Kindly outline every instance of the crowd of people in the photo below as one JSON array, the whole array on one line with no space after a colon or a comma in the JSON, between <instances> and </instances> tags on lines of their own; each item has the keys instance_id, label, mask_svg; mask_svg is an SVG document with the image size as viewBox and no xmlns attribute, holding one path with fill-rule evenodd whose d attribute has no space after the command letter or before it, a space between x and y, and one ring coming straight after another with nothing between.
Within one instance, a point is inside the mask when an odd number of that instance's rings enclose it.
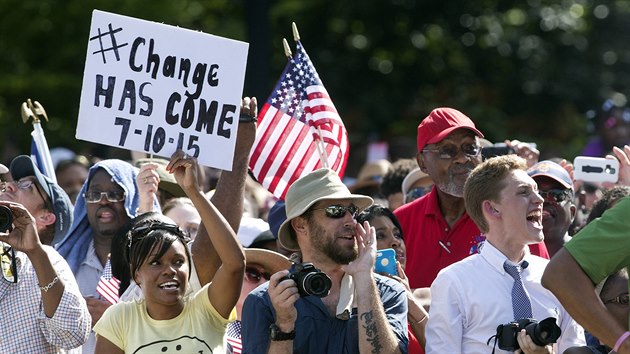
<instances>
[{"instance_id":1,"label":"crowd of people","mask_svg":"<svg viewBox=\"0 0 630 354\"><path fill-rule=\"evenodd\" d=\"M196 159L179 150L168 159L152 158L90 160L74 153L54 162L57 182L42 173L29 155L16 156L7 167L0 165L0 235L2 274L0 285L3 330L0 353L488 353L630 353L628 274L630 263L626 219L630 205L630 148L622 138L593 140L584 151L619 161L619 181L614 184L597 184L574 179L573 165L559 156L539 161L540 153L533 145L507 139L508 153L484 157L484 148L493 146L466 113L447 107L433 109L418 125L416 159L367 161L352 185L347 185L333 170L322 168L306 174L291 185L283 201L264 190L248 172L249 155L256 133L257 99L245 97L241 104L241 114L252 117L239 122L232 170L219 173L199 165ZM599 129L619 125L625 111L606 105ZM387 272L375 271L375 264L394 262ZM394 259L379 258L391 248Z\"/></svg>"}]
</instances>

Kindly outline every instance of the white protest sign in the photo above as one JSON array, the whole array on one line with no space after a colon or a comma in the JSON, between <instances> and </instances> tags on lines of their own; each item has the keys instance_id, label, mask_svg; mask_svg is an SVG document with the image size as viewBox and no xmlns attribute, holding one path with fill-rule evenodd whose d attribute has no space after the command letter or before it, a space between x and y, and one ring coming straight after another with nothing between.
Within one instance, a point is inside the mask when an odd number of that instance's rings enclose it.
<instances>
[{"instance_id":1,"label":"white protest sign","mask_svg":"<svg viewBox=\"0 0 630 354\"><path fill-rule=\"evenodd\" d=\"M140 151L169 158L178 148L197 159L200 164L231 171L247 57L248 44L204 33L95 10L92 17L83 82L76 136L79 139L126 149Z\"/></svg>"}]
</instances>

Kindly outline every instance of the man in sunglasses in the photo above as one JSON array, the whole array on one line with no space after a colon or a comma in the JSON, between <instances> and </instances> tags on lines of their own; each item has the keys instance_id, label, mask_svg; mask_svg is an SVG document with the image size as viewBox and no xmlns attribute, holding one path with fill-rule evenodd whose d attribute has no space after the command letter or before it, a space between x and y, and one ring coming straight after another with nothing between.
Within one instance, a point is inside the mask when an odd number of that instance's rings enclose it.
<instances>
[{"instance_id":1,"label":"man in sunglasses","mask_svg":"<svg viewBox=\"0 0 630 354\"><path fill-rule=\"evenodd\" d=\"M71 204L69 198L57 184L41 174L28 156L17 156L9 166L13 182L3 182L3 191L0 195L0 203L12 221L6 229L0 230L2 274L0 281L0 322L2 337L0 343L0 352L49 353L65 352L80 353L82 344L87 340L90 329L90 315L71 270L66 262L49 244L57 236L62 236L67 233L71 219Z\"/></svg>"},{"instance_id":2,"label":"man in sunglasses","mask_svg":"<svg viewBox=\"0 0 630 354\"><path fill-rule=\"evenodd\" d=\"M553 161L545 160L538 163L528 169L528 174L537 182L539 194L544 198L543 211L543 225L544 241L550 256L553 256L565 243L571 239L568 233L569 229L577 211L574 201L574 192L573 183L569 174L563 167Z\"/></svg>"},{"instance_id":3,"label":"man in sunglasses","mask_svg":"<svg viewBox=\"0 0 630 354\"><path fill-rule=\"evenodd\" d=\"M626 326L620 324L602 302L595 292L595 285L622 268L630 269L630 242L628 222L630 214L630 197L623 197L598 218L591 221L557 252L546 268L542 278L542 285L554 293L573 317L590 333L608 346L613 348L615 353L630 354L630 332L628 332L630 318L626 318ZM615 146L612 153L620 162L619 185L630 186L630 146L626 145L621 149Z\"/></svg>"},{"instance_id":4,"label":"man in sunglasses","mask_svg":"<svg viewBox=\"0 0 630 354\"><path fill-rule=\"evenodd\" d=\"M441 269L470 255L478 252L478 246L485 238L466 212L463 197L464 184L469 174L482 160L480 140L484 136L476 127L472 120L460 111L450 108L436 108L419 125L417 131L417 143L418 151L416 158L421 171L429 175L435 184L429 193L397 209L395 213L402 227L407 248L407 264L409 283L412 289L429 287ZM531 253L548 258L544 243L530 245Z\"/></svg>"},{"instance_id":5,"label":"man in sunglasses","mask_svg":"<svg viewBox=\"0 0 630 354\"><path fill-rule=\"evenodd\" d=\"M404 289L397 281L374 273L376 250L376 231L367 223L360 225L355 221L356 213L374 203L370 197L352 194L333 170L320 168L295 181L289 189L285 200L287 218L280 227L278 236L282 246L289 250L301 252L302 262L309 262L318 270L296 277L287 277L306 265L293 266L291 271L281 271L272 275L269 282L258 287L247 298L243 307L243 353L356 353L363 352L406 353L408 341L407 334L407 301ZM310 285L319 290L307 295L302 291ZM331 285L328 292L324 290L327 281Z\"/></svg>"}]
</instances>

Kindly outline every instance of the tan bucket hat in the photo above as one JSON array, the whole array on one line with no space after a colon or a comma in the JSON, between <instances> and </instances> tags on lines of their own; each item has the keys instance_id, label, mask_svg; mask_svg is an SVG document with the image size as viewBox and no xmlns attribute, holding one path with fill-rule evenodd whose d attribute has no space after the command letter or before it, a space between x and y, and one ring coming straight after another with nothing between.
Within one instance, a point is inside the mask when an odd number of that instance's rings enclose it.
<instances>
[{"instance_id":1,"label":"tan bucket hat","mask_svg":"<svg viewBox=\"0 0 630 354\"><path fill-rule=\"evenodd\" d=\"M295 251L299 251L299 246L297 242L291 235L289 229L291 227L290 223L292 219L301 215L306 211L314 204L323 199L338 200L351 200L361 210L373 204L373 198L364 195L352 194L349 190L343 183L335 171L328 169L319 169L302 177L293 183L289 189L285 198L287 219L281 225L278 232L278 238L281 245L288 250Z\"/></svg>"},{"instance_id":2,"label":"tan bucket hat","mask_svg":"<svg viewBox=\"0 0 630 354\"><path fill-rule=\"evenodd\" d=\"M251 264L257 264L265 268L265 270L272 274L274 274L282 270L290 269L292 263L287 257L279 253L266 249L244 248L244 251L246 259L246 263Z\"/></svg>"}]
</instances>

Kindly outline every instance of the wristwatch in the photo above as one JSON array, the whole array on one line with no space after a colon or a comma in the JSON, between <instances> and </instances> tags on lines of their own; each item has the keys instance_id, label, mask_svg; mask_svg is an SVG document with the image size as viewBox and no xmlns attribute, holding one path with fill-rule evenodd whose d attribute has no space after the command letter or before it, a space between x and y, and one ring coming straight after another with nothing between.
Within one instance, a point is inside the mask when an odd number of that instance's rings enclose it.
<instances>
[{"instance_id":1,"label":"wristwatch","mask_svg":"<svg viewBox=\"0 0 630 354\"><path fill-rule=\"evenodd\" d=\"M274 323L272 323L269 328L270 330L270 337L272 341L282 341L293 340L295 337L295 329L288 333L280 331L282 330Z\"/></svg>"}]
</instances>

